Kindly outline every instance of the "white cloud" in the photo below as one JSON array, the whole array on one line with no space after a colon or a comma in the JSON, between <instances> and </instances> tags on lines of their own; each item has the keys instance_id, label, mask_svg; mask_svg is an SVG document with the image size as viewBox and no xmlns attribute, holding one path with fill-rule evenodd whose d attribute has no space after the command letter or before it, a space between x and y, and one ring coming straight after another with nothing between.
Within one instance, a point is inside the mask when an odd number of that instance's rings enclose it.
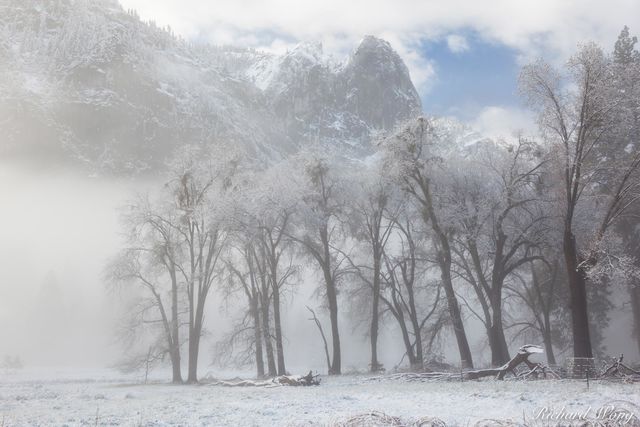
<instances>
[{"instance_id":1,"label":"white cloud","mask_svg":"<svg viewBox=\"0 0 640 427\"><path fill-rule=\"evenodd\" d=\"M282 34L298 40L333 38L355 41L365 34L395 33L402 40L440 37L463 30L472 31L484 39L499 42L522 51L549 51L564 55L573 50L577 42L588 39L610 44L625 23L640 31L640 3L636 0L563 0L514 1L510 0L449 0L445 2L438 0L355 0L347 2L340 0L311 1L297 0L220 0L213 2L202 0L120 0L125 8L134 8L146 19L154 19L161 25L170 24L177 32L187 37L194 37L203 32L212 34L212 42L230 41L226 34L245 35L249 33L257 35L259 39L268 39L270 34ZM224 33L224 40L218 40L214 28Z\"/></svg>"},{"instance_id":2,"label":"white cloud","mask_svg":"<svg viewBox=\"0 0 640 427\"><path fill-rule=\"evenodd\" d=\"M446 40L449 50L454 53L461 53L469 50L469 46L467 41L465 37L457 34L453 34L448 36L447 36Z\"/></svg>"},{"instance_id":3,"label":"white cloud","mask_svg":"<svg viewBox=\"0 0 640 427\"><path fill-rule=\"evenodd\" d=\"M171 25L174 31L186 38L204 39L215 44L249 45L256 48L281 51L294 45L298 40L317 40L322 42L327 52L340 56L348 53L363 35L370 34L387 38L404 58L417 85L425 92L434 77L433 65L418 48L418 44L426 40L445 40L452 51L462 51L468 46L464 37L455 34L471 33L478 39L514 48L522 62L541 55L552 61L564 61L581 41L593 40L607 47L612 45L623 25L629 25L633 32L640 33L640 1L634 0L536 0L449 0L445 2L438 0L326 0L322 1L300 0L218 0L214 2L205 0L121 0L124 7L136 9L143 19L153 19L161 25Z\"/></svg>"},{"instance_id":4,"label":"white cloud","mask_svg":"<svg viewBox=\"0 0 640 427\"><path fill-rule=\"evenodd\" d=\"M521 132L525 135L534 135L537 129L534 115L528 111L512 107L506 108L499 106L489 106L482 109L476 118L470 123L473 128L488 137L509 139L519 132Z\"/></svg>"}]
</instances>

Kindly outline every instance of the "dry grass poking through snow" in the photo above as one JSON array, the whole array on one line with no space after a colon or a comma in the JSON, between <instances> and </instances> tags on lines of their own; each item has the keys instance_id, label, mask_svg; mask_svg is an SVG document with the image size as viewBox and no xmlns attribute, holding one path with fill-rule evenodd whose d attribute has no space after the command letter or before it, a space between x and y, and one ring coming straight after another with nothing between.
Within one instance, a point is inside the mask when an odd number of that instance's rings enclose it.
<instances>
[{"instance_id":1,"label":"dry grass poking through snow","mask_svg":"<svg viewBox=\"0 0 640 427\"><path fill-rule=\"evenodd\" d=\"M441 419L430 417L424 417L417 420L408 422L398 417L391 416L381 412L373 411L368 413L352 416L345 420L331 424L331 427L363 427L367 426L392 427L446 427L446 425Z\"/></svg>"},{"instance_id":2,"label":"dry grass poking through snow","mask_svg":"<svg viewBox=\"0 0 640 427\"><path fill-rule=\"evenodd\" d=\"M621 419L600 419L594 418L569 422L563 421L535 420L537 419L527 420L525 415L521 421L497 419L482 419L475 422L471 427L550 427L554 426L561 427L567 426L586 427L640 427L640 405L626 400L616 400L603 405L617 408L617 416ZM424 417L414 420L409 420L376 411L360 414L329 424L333 427L447 427L446 423L438 418L432 417ZM627 419L624 415L629 415Z\"/></svg>"}]
</instances>

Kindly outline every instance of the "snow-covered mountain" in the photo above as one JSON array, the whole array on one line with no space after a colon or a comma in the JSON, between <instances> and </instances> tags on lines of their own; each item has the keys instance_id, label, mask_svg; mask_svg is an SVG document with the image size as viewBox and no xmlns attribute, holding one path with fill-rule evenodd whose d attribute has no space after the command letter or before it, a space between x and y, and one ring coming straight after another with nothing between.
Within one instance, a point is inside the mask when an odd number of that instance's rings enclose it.
<instances>
[{"instance_id":1,"label":"snow-covered mountain","mask_svg":"<svg viewBox=\"0 0 640 427\"><path fill-rule=\"evenodd\" d=\"M324 54L320 44L303 43L284 55L275 55L248 49L194 45L175 37L169 29L142 22L134 11L126 11L114 0L1 0L0 5L0 154L33 156L39 152L48 158L73 159L103 170L136 171L159 167L173 150L187 144L237 144L251 156L266 161L278 158L312 141L336 146L354 155L367 153L373 133L394 127L398 122L421 113L421 103L404 62L387 42L368 35L345 61L337 63Z\"/></svg>"}]
</instances>

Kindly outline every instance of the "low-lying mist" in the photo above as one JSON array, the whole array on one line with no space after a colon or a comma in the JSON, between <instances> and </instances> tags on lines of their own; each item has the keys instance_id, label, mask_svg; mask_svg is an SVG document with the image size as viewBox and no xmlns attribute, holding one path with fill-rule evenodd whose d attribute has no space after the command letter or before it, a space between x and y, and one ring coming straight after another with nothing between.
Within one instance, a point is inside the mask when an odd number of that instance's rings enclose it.
<instances>
[{"instance_id":1,"label":"low-lying mist","mask_svg":"<svg viewBox=\"0 0 640 427\"><path fill-rule=\"evenodd\" d=\"M84 174L52 168L40 170L25 166L4 163L0 167L0 193L2 197L2 208L0 212L0 257L4 260L0 276L0 355L19 356L26 365L68 364L73 365L108 363L114 355L112 327L118 308L115 298L108 296L101 274L107 259L117 249L119 240L118 208L127 198L141 187L141 183L125 179L91 178Z\"/></svg>"},{"instance_id":2,"label":"low-lying mist","mask_svg":"<svg viewBox=\"0 0 640 427\"><path fill-rule=\"evenodd\" d=\"M3 199L0 214L0 257L3 261L0 278L0 357L18 357L25 366L105 367L117 365L124 350L116 332L127 306L125 295L109 288L104 278L104 267L122 245L121 211L126 202L138 194L153 191L162 185L162 178L120 178L92 176L82 171L57 168L38 168L21 163L3 162L0 166L0 193ZM285 350L292 369L324 369L326 364L318 331L310 320L306 305L314 307L320 316L324 316L320 300L313 294L317 281L311 267L284 295L284 314ZM201 356L203 372L219 367L212 365L214 345L229 332L233 321L238 316L237 309L215 289L208 304L207 329ZM363 370L368 362L366 324L357 325L352 319L342 318L341 322L344 335L345 367ZM397 345L384 345L395 343L394 331L384 326L381 332L381 358L390 364L396 364L402 356Z\"/></svg>"},{"instance_id":3,"label":"low-lying mist","mask_svg":"<svg viewBox=\"0 0 640 427\"><path fill-rule=\"evenodd\" d=\"M117 178L104 176L91 176L85 172L58 168L38 168L17 162L0 164L0 193L3 199L0 214L0 257L3 261L0 277L0 357L18 357L25 366L49 366L96 367L115 366L122 358L123 350L117 331L127 306L123 292L109 289L104 278L105 266L123 244L120 214L125 203L138 194L156 190L164 184L162 177ZM283 293L283 321L285 353L290 371L313 369L324 371L326 364L320 336L305 306L312 306L323 320L327 321L321 299L314 294L317 284L316 272L311 265L305 265L304 274ZM220 289L214 289L208 304L205 335L201 355L201 372L218 371L220 366L213 364L215 347L231 330L240 315L232 300L225 300ZM344 310L340 320L346 371L367 368L368 358L367 324L357 320L355 303L343 296L340 303ZM613 301L621 309L613 311L609 331L617 332L605 334L608 348L634 357L635 347L626 338L631 333L623 295ZM402 358L399 334L392 322L383 322L380 331L380 359L388 369L394 367ZM480 363L488 363L488 347L481 324L469 316L469 334ZM455 361L455 349L452 342L443 342L442 353ZM245 372L253 372L253 365L248 365Z\"/></svg>"}]
</instances>

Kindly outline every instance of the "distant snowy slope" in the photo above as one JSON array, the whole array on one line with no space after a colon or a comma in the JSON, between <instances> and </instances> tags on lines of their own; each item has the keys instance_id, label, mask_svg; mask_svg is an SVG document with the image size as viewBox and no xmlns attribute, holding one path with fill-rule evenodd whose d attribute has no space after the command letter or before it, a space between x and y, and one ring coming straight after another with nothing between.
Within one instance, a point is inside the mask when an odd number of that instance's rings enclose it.
<instances>
[{"instance_id":1,"label":"distant snowy slope","mask_svg":"<svg viewBox=\"0 0 640 427\"><path fill-rule=\"evenodd\" d=\"M161 167L172 151L186 144L230 144L239 146L250 156L262 161L277 159L311 141L342 146L352 155L366 154L372 132L393 127L400 121L419 114L421 104L406 67L387 42L367 36L343 64L335 64L326 58L319 44L304 43L284 55L279 56L248 49L191 45L152 23L142 23L134 11L126 11L114 0L4 0L0 5L0 155L54 156L62 161L80 161L96 169L114 171L138 171Z\"/></svg>"}]
</instances>

